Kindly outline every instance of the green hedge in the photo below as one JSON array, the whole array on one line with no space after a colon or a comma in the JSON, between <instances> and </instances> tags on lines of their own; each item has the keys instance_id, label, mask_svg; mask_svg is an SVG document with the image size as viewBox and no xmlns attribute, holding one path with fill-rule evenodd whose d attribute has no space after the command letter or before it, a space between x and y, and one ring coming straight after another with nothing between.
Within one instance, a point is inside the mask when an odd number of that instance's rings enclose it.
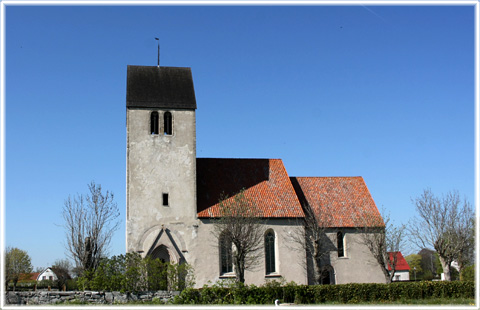
<instances>
[{"instance_id":1,"label":"green hedge","mask_svg":"<svg viewBox=\"0 0 480 310\"><path fill-rule=\"evenodd\" d=\"M192 267L187 264L174 264L167 262L163 262L158 259L152 259L151 257L143 258L138 253L129 253L125 254L103 259L96 270L85 271L83 275L76 280L75 286L82 290L111 291L130 292L151 291L162 290L177 291L194 285L194 276Z\"/></svg>"},{"instance_id":2,"label":"green hedge","mask_svg":"<svg viewBox=\"0 0 480 310\"><path fill-rule=\"evenodd\" d=\"M463 282L458 281L450 282L400 282L389 284L353 284L308 286L291 283L281 286L275 283L269 283L261 287L257 287L253 285L247 286L240 283L227 286L218 283L212 286L199 289L187 289L174 299L174 304L273 304L277 298L282 302L302 304L319 304L327 302L350 303L394 301L412 299L443 298L474 298L475 292L474 282Z\"/></svg>"}]
</instances>

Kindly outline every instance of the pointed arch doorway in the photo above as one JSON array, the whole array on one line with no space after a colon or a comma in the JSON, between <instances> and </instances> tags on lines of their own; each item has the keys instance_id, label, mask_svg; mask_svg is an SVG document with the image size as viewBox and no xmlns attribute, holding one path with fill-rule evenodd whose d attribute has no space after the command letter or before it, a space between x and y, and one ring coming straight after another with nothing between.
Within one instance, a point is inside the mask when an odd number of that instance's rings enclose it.
<instances>
[{"instance_id":1,"label":"pointed arch doorway","mask_svg":"<svg viewBox=\"0 0 480 310\"><path fill-rule=\"evenodd\" d=\"M153 259L157 259L158 258L162 263L166 263L171 261L170 258L170 254L168 248L164 245L162 244L155 248L150 255Z\"/></svg>"},{"instance_id":2,"label":"pointed arch doorway","mask_svg":"<svg viewBox=\"0 0 480 310\"><path fill-rule=\"evenodd\" d=\"M157 290L168 290L169 285L168 280L168 264L171 260L170 258L170 254L168 249L165 245L161 244L154 249L149 255L153 259L153 263L148 267L150 267L148 271L153 276L148 278L152 279L154 277L155 281L149 285Z\"/></svg>"}]
</instances>

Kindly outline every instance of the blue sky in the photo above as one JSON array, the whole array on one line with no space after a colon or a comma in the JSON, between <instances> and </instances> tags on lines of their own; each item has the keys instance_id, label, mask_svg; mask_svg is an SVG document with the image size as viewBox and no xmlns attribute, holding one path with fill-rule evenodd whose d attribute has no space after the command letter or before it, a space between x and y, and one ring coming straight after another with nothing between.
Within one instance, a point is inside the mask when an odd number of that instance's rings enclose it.
<instances>
[{"instance_id":1,"label":"blue sky","mask_svg":"<svg viewBox=\"0 0 480 310\"><path fill-rule=\"evenodd\" d=\"M114 193L121 212L122 223L112 242L111 255L125 252L126 120L126 65L157 65L157 36L161 43L161 65L192 67L197 103L197 157L281 158L290 176L363 176L378 207L385 208L398 223L405 223L416 214L411 200L427 188L440 195L454 188L474 204L474 6L464 6L123 6L10 6L6 7L5 181L6 245L27 250L35 267L44 267L65 256L61 211L67 196L86 192L88 183L93 180Z\"/></svg>"}]
</instances>

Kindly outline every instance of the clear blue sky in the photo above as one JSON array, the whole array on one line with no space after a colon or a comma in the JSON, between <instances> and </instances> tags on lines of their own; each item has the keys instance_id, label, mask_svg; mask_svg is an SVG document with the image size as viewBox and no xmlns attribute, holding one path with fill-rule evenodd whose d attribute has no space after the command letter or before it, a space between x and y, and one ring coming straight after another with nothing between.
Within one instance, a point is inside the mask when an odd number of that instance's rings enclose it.
<instances>
[{"instance_id":1,"label":"clear blue sky","mask_svg":"<svg viewBox=\"0 0 480 310\"><path fill-rule=\"evenodd\" d=\"M122 223L113 240L110 255L125 252L126 140L126 65L157 65L157 36L161 43L161 65L191 67L197 99L197 157L281 158L290 176L362 176L379 208L384 207L398 223L405 223L416 214L411 200L428 187L439 195L455 188L474 204L474 6L468 6L237 6L82 6L11 6L6 7L6 149L5 244L27 250L35 267L46 266L65 256L61 211L67 196L87 192L87 183L93 180L115 193L121 212Z\"/></svg>"}]
</instances>

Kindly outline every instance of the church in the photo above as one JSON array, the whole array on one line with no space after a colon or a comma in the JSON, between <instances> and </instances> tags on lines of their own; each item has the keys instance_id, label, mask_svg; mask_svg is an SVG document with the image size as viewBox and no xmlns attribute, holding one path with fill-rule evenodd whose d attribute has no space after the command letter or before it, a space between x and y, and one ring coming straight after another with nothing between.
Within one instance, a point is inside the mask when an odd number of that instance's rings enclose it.
<instances>
[{"instance_id":1,"label":"church","mask_svg":"<svg viewBox=\"0 0 480 310\"><path fill-rule=\"evenodd\" d=\"M236 278L230 254L213 234L213 221L219 217L219 205L223 196L234 197L240 193L255 203L264 233L262 252L255 267L245 272L245 284L261 285L270 280L280 280L293 281L298 284L315 284L311 255L304 248L296 246L293 236L304 235L306 218L312 214L317 221L328 218L325 233L330 245L327 255L322 261L325 272L320 282L327 284L386 282L381 268L367 248L362 242L358 228L366 226L362 218L376 219L368 222L385 224L362 177L290 177L281 159L196 158L196 113L197 106L191 69L183 67L143 66L128 66L126 100L127 154L127 177L126 244L127 252L136 252L144 257L148 255L175 263L189 263L193 268L197 287L223 279Z\"/></svg>"}]
</instances>

